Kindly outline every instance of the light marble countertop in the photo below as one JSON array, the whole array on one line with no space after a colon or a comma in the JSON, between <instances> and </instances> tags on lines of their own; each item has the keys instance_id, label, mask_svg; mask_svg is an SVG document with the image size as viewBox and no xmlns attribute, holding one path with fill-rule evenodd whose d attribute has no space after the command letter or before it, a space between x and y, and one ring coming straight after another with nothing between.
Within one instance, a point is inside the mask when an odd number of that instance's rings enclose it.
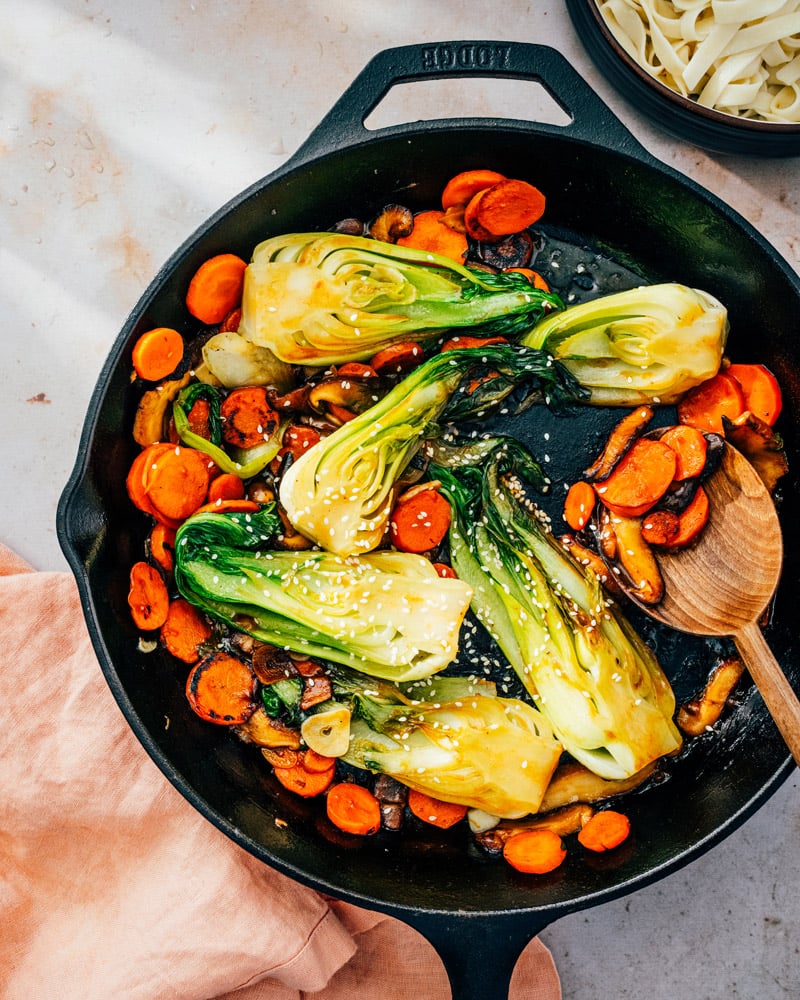
<instances>
[{"instance_id":1,"label":"light marble countertop","mask_svg":"<svg viewBox=\"0 0 800 1000\"><path fill-rule=\"evenodd\" d=\"M606 83L584 52L561 2L509 0L495 8L476 0L336 1L227 0L223 5L201 0L28 0L0 8L0 305L3 331L0 340L3 523L0 537L39 569L66 569L55 533L55 507L73 464L87 404L104 359L126 317L161 264L215 209L287 160L374 53L397 44L491 37L550 44L559 49L650 152L720 196L760 231L796 270L800 271L800 159L764 160L715 156L679 142L652 127ZM800 998L800 893L797 881L800 795L796 771L774 797L731 837L680 872L617 901L562 919L541 935L554 953L568 1000L593 1000L603 993L621 1000L718 1000ZM395 88L377 111L373 124L467 115L529 118L528 84L441 82Z\"/></svg>"}]
</instances>

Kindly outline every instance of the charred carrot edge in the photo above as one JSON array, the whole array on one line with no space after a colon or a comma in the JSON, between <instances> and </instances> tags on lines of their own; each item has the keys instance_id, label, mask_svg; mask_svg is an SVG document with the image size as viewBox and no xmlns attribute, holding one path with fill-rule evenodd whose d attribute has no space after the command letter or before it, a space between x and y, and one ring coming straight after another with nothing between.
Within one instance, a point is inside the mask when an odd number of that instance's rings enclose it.
<instances>
[{"instance_id":1,"label":"charred carrot edge","mask_svg":"<svg viewBox=\"0 0 800 1000\"><path fill-rule=\"evenodd\" d=\"M256 709L255 693L256 679L251 668L244 660L222 651L215 651L198 661L189 674L186 684L186 696L194 712L206 721L221 725L234 725L246 722Z\"/></svg>"},{"instance_id":2,"label":"charred carrot edge","mask_svg":"<svg viewBox=\"0 0 800 1000\"><path fill-rule=\"evenodd\" d=\"M297 756L295 763L288 767L282 767L274 766L274 775L283 787L297 795L306 798L314 797L321 794L327 790L333 782L336 771L335 765L323 771L312 771L304 766L305 752L300 752Z\"/></svg>"},{"instance_id":3,"label":"charred carrot edge","mask_svg":"<svg viewBox=\"0 0 800 1000\"><path fill-rule=\"evenodd\" d=\"M152 565L142 560L135 562L130 571L128 599L131 615L136 626L143 631L151 631L161 628L167 618L169 607L169 596L166 585L159 571Z\"/></svg>"},{"instance_id":4,"label":"charred carrot edge","mask_svg":"<svg viewBox=\"0 0 800 1000\"><path fill-rule=\"evenodd\" d=\"M263 386L247 386L233 389L226 397L221 406L220 413L223 420L223 439L230 445L244 449L252 448L262 444L273 435L279 421L278 415L270 404L266 390Z\"/></svg>"},{"instance_id":5,"label":"charred carrot edge","mask_svg":"<svg viewBox=\"0 0 800 1000\"><path fill-rule=\"evenodd\" d=\"M379 374L405 374L411 371L425 360L425 354L421 346L413 341L403 341L383 349L375 354L370 360L371 367Z\"/></svg>"}]
</instances>

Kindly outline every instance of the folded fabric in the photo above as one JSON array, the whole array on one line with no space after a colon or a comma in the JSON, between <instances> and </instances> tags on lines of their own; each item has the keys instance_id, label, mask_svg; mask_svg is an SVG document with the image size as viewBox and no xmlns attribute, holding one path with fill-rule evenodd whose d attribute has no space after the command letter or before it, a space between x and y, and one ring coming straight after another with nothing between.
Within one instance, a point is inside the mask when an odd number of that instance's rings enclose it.
<instances>
[{"instance_id":1,"label":"folded fabric","mask_svg":"<svg viewBox=\"0 0 800 1000\"><path fill-rule=\"evenodd\" d=\"M66 572L35 572L6 547L0 544L0 638L4 655L0 676L0 782L3 804L0 837L0 996L9 1000L210 1000L363 1000L364 996L445 1000L450 995L446 974L432 947L410 928L393 918L323 897L253 858L204 819L161 774L127 725L103 677L88 636L74 579ZM560 983L551 955L538 939L527 948L515 972L511 995L535 1000L560 1000Z\"/></svg>"}]
</instances>

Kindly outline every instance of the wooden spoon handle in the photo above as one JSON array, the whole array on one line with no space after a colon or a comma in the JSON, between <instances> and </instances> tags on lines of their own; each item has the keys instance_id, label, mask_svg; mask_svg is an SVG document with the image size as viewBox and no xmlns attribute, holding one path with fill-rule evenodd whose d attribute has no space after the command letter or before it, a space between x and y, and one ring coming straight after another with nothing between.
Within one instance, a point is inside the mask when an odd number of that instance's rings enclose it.
<instances>
[{"instance_id":1,"label":"wooden spoon handle","mask_svg":"<svg viewBox=\"0 0 800 1000\"><path fill-rule=\"evenodd\" d=\"M736 646L783 737L796 763L800 766L800 702L763 636L757 622L751 622L740 630L734 638Z\"/></svg>"}]
</instances>

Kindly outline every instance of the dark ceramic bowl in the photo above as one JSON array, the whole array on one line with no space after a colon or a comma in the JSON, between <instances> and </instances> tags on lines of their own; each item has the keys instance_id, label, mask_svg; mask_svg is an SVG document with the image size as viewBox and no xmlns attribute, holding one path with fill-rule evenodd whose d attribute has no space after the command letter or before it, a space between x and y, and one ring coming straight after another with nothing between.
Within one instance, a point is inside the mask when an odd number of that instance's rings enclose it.
<instances>
[{"instance_id":1,"label":"dark ceramic bowl","mask_svg":"<svg viewBox=\"0 0 800 1000\"><path fill-rule=\"evenodd\" d=\"M614 87L640 111L647 115L657 125L678 138L716 153L765 157L800 156L800 125L776 123L742 118L704 107L672 90L648 74L622 47L607 27L595 0L566 0L568 10L578 35L595 64Z\"/></svg>"}]
</instances>

